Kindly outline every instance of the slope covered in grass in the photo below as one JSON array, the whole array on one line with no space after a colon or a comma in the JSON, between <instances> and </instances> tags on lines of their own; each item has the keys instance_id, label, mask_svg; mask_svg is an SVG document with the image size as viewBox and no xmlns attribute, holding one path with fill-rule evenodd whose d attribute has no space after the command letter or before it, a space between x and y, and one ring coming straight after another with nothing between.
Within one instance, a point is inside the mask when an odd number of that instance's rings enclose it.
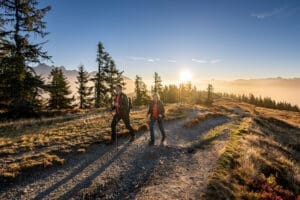
<instances>
[{"instance_id":1,"label":"slope covered in grass","mask_svg":"<svg viewBox=\"0 0 300 200\"><path fill-rule=\"evenodd\" d=\"M300 129L293 124L300 119L294 116L299 114L297 113L285 111L286 117L281 120L277 112L270 109L258 108L245 104L227 103L220 103L217 105L231 109L238 107L252 114L247 117L242 117L237 127L231 130L230 140L226 147L225 151L219 159L209 183L206 194L206 199L299 199L300 189L300 156Z\"/></svg>"}]
</instances>

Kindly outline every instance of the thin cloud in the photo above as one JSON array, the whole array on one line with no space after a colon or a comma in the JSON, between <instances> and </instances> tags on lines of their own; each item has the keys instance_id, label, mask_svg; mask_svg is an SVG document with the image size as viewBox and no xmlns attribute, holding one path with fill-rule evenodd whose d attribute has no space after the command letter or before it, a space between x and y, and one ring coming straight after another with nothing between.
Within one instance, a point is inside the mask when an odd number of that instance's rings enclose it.
<instances>
[{"instance_id":1,"label":"thin cloud","mask_svg":"<svg viewBox=\"0 0 300 200\"><path fill-rule=\"evenodd\" d=\"M146 58L144 57L139 57L132 56L128 57L128 59L133 60L146 60Z\"/></svg>"},{"instance_id":2,"label":"thin cloud","mask_svg":"<svg viewBox=\"0 0 300 200\"><path fill-rule=\"evenodd\" d=\"M166 62L172 63L176 63L178 61L174 60L169 60Z\"/></svg>"},{"instance_id":3,"label":"thin cloud","mask_svg":"<svg viewBox=\"0 0 300 200\"><path fill-rule=\"evenodd\" d=\"M147 61L150 62L155 62L161 60L158 58L148 58Z\"/></svg>"},{"instance_id":4,"label":"thin cloud","mask_svg":"<svg viewBox=\"0 0 300 200\"><path fill-rule=\"evenodd\" d=\"M200 59L202 60L198 59L192 59L193 62L195 62L203 64L208 62L209 61L205 60Z\"/></svg>"},{"instance_id":5,"label":"thin cloud","mask_svg":"<svg viewBox=\"0 0 300 200\"><path fill-rule=\"evenodd\" d=\"M295 14L300 11L300 7L282 6L284 7L276 8L274 9L269 11L257 13L252 13L251 16L261 20L264 19L272 17L287 17Z\"/></svg>"},{"instance_id":6,"label":"thin cloud","mask_svg":"<svg viewBox=\"0 0 300 200\"><path fill-rule=\"evenodd\" d=\"M222 61L219 59L206 60L202 59L192 59L193 62L196 62L202 64L214 64L219 63Z\"/></svg>"},{"instance_id":7,"label":"thin cloud","mask_svg":"<svg viewBox=\"0 0 300 200\"><path fill-rule=\"evenodd\" d=\"M155 62L161 60L158 58L151 58L143 57L131 56L127 58L130 60L136 61L140 61L153 62Z\"/></svg>"}]
</instances>

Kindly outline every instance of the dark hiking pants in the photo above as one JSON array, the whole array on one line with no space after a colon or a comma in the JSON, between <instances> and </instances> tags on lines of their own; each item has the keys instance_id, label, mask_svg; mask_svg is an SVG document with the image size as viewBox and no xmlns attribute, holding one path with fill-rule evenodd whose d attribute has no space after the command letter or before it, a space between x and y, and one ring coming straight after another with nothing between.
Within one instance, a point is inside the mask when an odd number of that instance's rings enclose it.
<instances>
[{"instance_id":1,"label":"dark hiking pants","mask_svg":"<svg viewBox=\"0 0 300 200\"><path fill-rule=\"evenodd\" d=\"M130 124L130 120L129 115L125 115L125 116L117 114L115 114L111 123L111 131L112 129L111 136L113 141L117 140L116 139L116 127L118 122L122 119L122 120L124 123L127 129L128 129L131 136L134 136L134 131L131 125Z\"/></svg>"}]
</instances>

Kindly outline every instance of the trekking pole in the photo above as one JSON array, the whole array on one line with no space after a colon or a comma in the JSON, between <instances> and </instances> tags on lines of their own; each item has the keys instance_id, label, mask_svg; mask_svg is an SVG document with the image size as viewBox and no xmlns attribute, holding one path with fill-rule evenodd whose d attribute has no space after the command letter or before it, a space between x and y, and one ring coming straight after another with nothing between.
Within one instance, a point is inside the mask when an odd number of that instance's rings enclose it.
<instances>
[{"instance_id":1,"label":"trekking pole","mask_svg":"<svg viewBox=\"0 0 300 200\"><path fill-rule=\"evenodd\" d=\"M116 139L115 137L116 141L115 139L116 143L116 148L118 151L118 138L117 140L118 136L117 137L118 133L118 122L116 125ZM111 112L110 112L112 117L114 117L114 114Z\"/></svg>"},{"instance_id":2,"label":"trekking pole","mask_svg":"<svg viewBox=\"0 0 300 200\"><path fill-rule=\"evenodd\" d=\"M118 130L119 132L118 127L118 122L116 125L116 149L118 152Z\"/></svg>"}]
</instances>

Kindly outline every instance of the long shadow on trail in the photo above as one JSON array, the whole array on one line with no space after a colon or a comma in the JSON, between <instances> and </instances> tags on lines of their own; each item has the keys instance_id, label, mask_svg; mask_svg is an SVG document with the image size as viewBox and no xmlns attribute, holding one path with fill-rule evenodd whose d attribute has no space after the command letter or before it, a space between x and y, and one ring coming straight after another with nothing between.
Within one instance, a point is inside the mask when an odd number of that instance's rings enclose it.
<instances>
[{"instance_id":1,"label":"long shadow on trail","mask_svg":"<svg viewBox=\"0 0 300 200\"><path fill-rule=\"evenodd\" d=\"M95 190L86 194L76 194L76 199L134 199L135 194L138 193L147 182L155 169L159 166L159 162L162 157L170 156L170 153L174 153L178 152L182 149L172 147L158 146L151 147L145 146L141 152L137 155L135 159L131 161L129 169L121 173L117 178L113 178L103 185L99 185ZM62 199L66 199L70 197L65 195Z\"/></svg>"},{"instance_id":2,"label":"long shadow on trail","mask_svg":"<svg viewBox=\"0 0 300 200\"><path fill-rule=\"evenodd\" d=\"M81 172L86 168L97 160L101 159L105 154L113 150L116 147L110 147L112 148L107 148L107 150L101 155L94 160L90 160L89 162L84 163L77 168L69 175L60 181L56 183L44 191L38 194L34 199L38 200L46 197L52 192L59 188L61 186L65 184ZM87 178L88 182L92 180L100 174L118 158L121 154L125 152L128 146L127 142L121 149L120 148L117 154L116 154L110 159L105 163L104 163L102 167L93 174ZM80 188L84 187L87 183L82 183L82 182L77 184L77 185L67 192L66 196L68 196L76 191Z\"/></svg>"},{"instance_id":3,"label":"long shadow on trail","mask_svg":"<svg viewBox=\"0 0 300 200\"><path fill-rule=\"evenodd\" d=\"M18 186L24 186L25 181L27 186L35 182L43 180L45 181L59 170L67 168L66 167L66 165L58 165L52 168L39 169L38 171L26 171L20 175L17 179L10 182L7 180L3 179L3 183L1 177L0 180L0 194L5 192L9 190L10 188ZM75 176L85 168L91 164L96 160L100 159L115 148L114 146L107 146L104 144L102 144L104 149L103 150L99 155L95 156L91 159L85 160L84 158L88 155L86 154L82 154L78 155L78 153L74 153L71 155L67 155L66 157L67 163L71 160L76 160L76 168L75 165L71 166L67 164L67 167L69 167L73 168L71 174L70 174L62 180L55 184L57 188L65 182L66 182L71 179ZM88 146L89 151L93 151L95 147L96 148L102 147L96 144L89 147Z\"/></svg>"},{"instance_id":4,"label":"long shadow on trail","mask_svg":"<svg viewBox=\"0 0 300 200\"><path fill-rule=\"evenodd\" d=\"M74 192L74 199L134 199L135 195L144 187L156 168L160 165L159 160L163 157L167 158L167 160L172 159L172 153L175 153L178 157L183 152L187 152L187 148L178 147L171 144L171 146L157 146L151 147L145 146L135 157L135 159L130 162L130 168L121 173L118 177L109 179L109 181L104 184L97 186L97 188L92 191L77 193L76 195L76 189ZM230 121L230 118L226 117L223 117L209 122L208 124L204 126L200 124L192 129L188 130L188 134L192 134L189 136L182 136L186 140L193 140L204 133L211 129ZM175 169L175 165L168 165L167 168L163 167L169 172ZM72 197L70 193L63 196L62 199L66 199ZM220 137L213 137L210 141L206 141L208 145L211 141L216 140ZM77 192L81 189L83 189L83 187L77 187ZM160 134L156 130L156 138ZM169 131L167 126L167 135ZM93 179L97 176L92 176ZM85 188L89 187L87 184ZM97 173L98 176L100 173Z\"/></svg>"}]
</instances>

